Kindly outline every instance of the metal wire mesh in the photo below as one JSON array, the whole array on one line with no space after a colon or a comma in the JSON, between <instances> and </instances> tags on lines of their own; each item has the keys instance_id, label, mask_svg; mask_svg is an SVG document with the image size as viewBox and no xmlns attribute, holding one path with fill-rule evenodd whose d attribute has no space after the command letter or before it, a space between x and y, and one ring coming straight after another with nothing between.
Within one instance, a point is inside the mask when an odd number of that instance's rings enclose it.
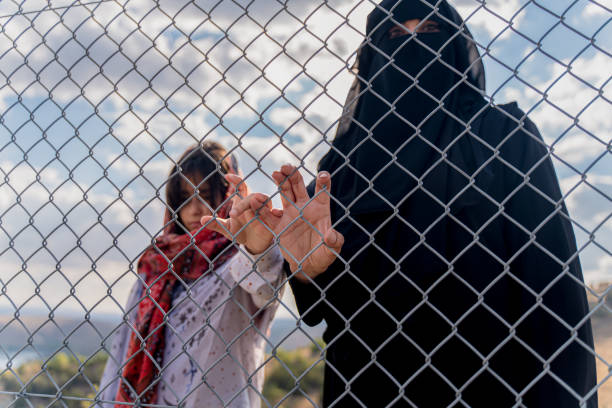
<instances>
[{"instance_id":1,"label":"metal wire mesh","mask_svg":"<svg viewBox=\"0 0 612 408\"><path fill-rule=\"evenodd\" d=\"M372 359L360 370L376 367L394 377L375 357L402 332L401 327L419 307L428 306L455 328L478 306L496 313L483 299L490 286L476 289L449 264L447 272L425 289L411 281L423 299L398 319L376 293L399 272L411 249L398 259L375 241L375 235L391 223L402 222L420 236L419 244L436 251L425 238L440 220L433 220L424 232L416 229L398 213L403 201L418 190L446 209L443 214L462 226L464 221L421 182L439 163L446 163L465 178L481 197L499 207L474 235L472 244L504 265L504 273L539 301L564 276L574 258L581 257L586 283L576 280L588 294L596 348L582 342L597 363L597 384L584 396L565 386L581 407L597 392L601 406L612 406L611 260L610 99L610 4L604 1L458 0L453 2L475 34L475 43L487 71L486 106L496 108L498 101L515 99L542 130L544 142L526 129L525 120L504 115L544 147L557 172L579 248L570 260L560 259L535 239L547 220L561 214L561 204L533 185L527 173L499 156L500 146L490 145L439 100L436 109L455 118L473 138L495 153L471 175L448 159L446 149L431 145L440 157L422 177L404 172L419 185L398 204L376 190L374 184L397 159L396 153L372 137L365 138L387 154L390 161L372 176L363 175L332 142L342 116L358 45L364 40L366 15L379 4L373 1L231 0L148 1L142 0L57 1L9 1L0 3L0 172L0 254L2 260L0 306L0 401L3 406L112 406L99 382L116 331L138 332L132 320L140 302L126 307L130 287L138 300L146 298L136 265L144 250L162 231L168 169L187 146L207 140L219 140L238 159L251 190L265 191L277 205L284 194L272 184L272 172L286 162L293 162L308 181L317 175L316 161L330 149L337 151L360 180L392 210L375 231L359 226L371 245L394 265L389 278L372 287L360 281L369 298L347 320L339 336L353 335ZM237 252L253 262L247 275L230 284L213 272L228 297L213 305L198 300L193 289L204 280L186 281L178 277L183 295L168 315L190 307L204 318L191 336L182 339L172 318L165 319L166 330L182 342L183 352L159 365L159 385L173 390L172 404L140 402L134 406L191 406L193 390L207 386L220 406L245 406L243 391L256 395L263 406L322 406L320 375L331 343L320 342L321 328L309 329L298 313L288 290L283 289L299 270L271 283L257 266L279 249L287 251L278 240L292 225L276 233L276 244L254 260L240 247ZM500 214L529 236L529 242L563 267L565 271L538 292L510 272L508 264L477 238ZM505 213L504 204L476 185L475 176L496 158L522 178L516 189L527 186L556 208L532 230ZM473 306L454 322L427 299L448 275L460 281L478 297ZM461 395L473 380L456 387L431 359L447 342L459 339L485 362L491 359L455 330L433 350L419 350L428 359L389 399L387 406L402 402L414 407L406 388L423 369L433 369L458 394L452 406L468 406ZM352 326L358 313L373 305L386 312L399 329L374 349ZM209 379L228 360L248 380L228 398L214 389ZM206 331L221 339L221 353L207 368L184 348ZM248 316L247 324L227 339L209 318L229 303ZM248 334L262 339L268 354L248 370L233 350ZM253 310L235 299L235 289L255 276L264 280L265 302ZM189 393L174 390L163 370L176 361L189 365L184 372L200 379ZM349 267L325 284L311 283L320 295L310 309L322 305L344 316L327 291L344 276L362 281ZM279 307L271 334L257 325L267 309ZM357 406L364 406L340 369L328 364L328 370L343 378L347 386L341 397L352 396ZM331 201L344 209L343 221L360 225L361 219L335 196ZM302 355L308 346L309 359L297 361L287 350L298 336ZM307 225L316 230L303 213L316 196L292 205ZM521 340L515 330L521 321L508 325L509 335L498 344ZM556 317L576 341L578 326ZM282 376L286 387L280 391L270 388L275 375ZM522 406L527 388L516 394L515 406ZM486 363L482 369L504 382ZM347 265L352 262L340 251L339 259ZM465 81L465 73L445 64ZM321 240L306 256L325 245ZM288 254L299 266L305 261ZM387 101L391 115L395 102Z\"/></svg>"}]
</instances>

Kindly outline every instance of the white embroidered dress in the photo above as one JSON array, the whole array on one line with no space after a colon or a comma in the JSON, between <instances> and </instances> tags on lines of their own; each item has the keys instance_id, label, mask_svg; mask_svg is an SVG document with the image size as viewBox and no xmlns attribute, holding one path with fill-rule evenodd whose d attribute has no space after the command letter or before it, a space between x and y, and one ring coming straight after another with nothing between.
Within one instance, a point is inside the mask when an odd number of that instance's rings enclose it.
<instances>
[{"instance_id":1,"label":"white embroidered dress","mask_svg":"<svg viewBox=\"0 0 612 408\"><path fill-rule=\"evenodd\" d=\"M182 285L176 285L165 331L165 346L161 379L158 386L157 406L205 407L259 407L262 400L260 396L263 385L265 348L270 326L278 305L274 295L280 297L283 290L278 288L281 281L282 257L276 246L257 261L248 255L245 248L241 248L231 259L192 285L189 296ZM114 334L109 350L109 358L101 381L98 407L113 407L132 329L125 321ZM143 290L142 282L137 281L130 293L126 309L127 320L133 325Z\"/></svg>"}]
</instances>

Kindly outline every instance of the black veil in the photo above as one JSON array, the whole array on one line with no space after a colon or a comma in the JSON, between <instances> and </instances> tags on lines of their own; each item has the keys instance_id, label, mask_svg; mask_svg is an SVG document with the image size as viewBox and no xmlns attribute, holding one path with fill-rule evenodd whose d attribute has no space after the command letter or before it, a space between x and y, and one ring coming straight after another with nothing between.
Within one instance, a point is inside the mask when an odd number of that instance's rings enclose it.
<instances>
[{"instance_id":1,"label":"black veil","mask_svg":"<svg viewBox=\"0 0 612 408\"><path fill-rule=\"evenodd\" d=\"M342 204L335 210L342 212L348 208L352 214L359 214L392 210L419 182L427 170L440 160L446 148L448 159L461 168L474 164L472 140L461 136L469 132L469 122L486 103L483 97L485 85L484 68L473 37L456 11L444 1L426 0L407 1L385 0L378 5L368 18L365 39L359 48L354 68L356 77L352 85L330 150L319 163L319 170L326 170L332 173L333 196ZM434 20L442 27L438 42L429 41L433 34L405 35L386 48L389 29L411 18ZM447 86L434 90L438 84L434 80L429 84L414 84L414 79L420 79L428 74L445 77ZM438 185L432 192L447 202L453 193ZM420 65L413 77L407 68L414 62L410 57L420 52ZM414 104L423 106L421 116L409 118ZM398 94L411 81L413 87L404 94ZM453 180L460 174L448 174ZM394 84L394 90L384 84ZM400 179L407 182L398 185ZM436 61L438 52L442 57Z\"/></svg>"}]
</instances>

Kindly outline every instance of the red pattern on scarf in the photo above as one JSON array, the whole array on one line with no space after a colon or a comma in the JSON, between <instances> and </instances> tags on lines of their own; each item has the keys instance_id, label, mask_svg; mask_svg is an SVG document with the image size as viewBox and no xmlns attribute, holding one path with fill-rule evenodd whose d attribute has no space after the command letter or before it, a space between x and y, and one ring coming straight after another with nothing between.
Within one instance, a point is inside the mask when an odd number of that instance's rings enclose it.
<instances>
[{"instance_id":1,"label":"red pattern on scarf","mask_svg":"<svg viewBox=\"0 0 612 408\"><path fill-rule=\"evenodd\" d=\"M166 212L166 232L155 240L155 245L147 249L138 262L138 273L144 275L145 284L143 293L144 297L149 289L150 293L139 302L135 325L136 331L132 331L130 338L121 380L115 401L133 403L138 398L141 404L153 404L157 402L157 393L159 373L158 367L163 367L163 355L165 344L165 330L164 317L172 305L172 292L179 278L192 280L197 278L225 262L237 252L236 248L230 247L231 241L216 232L206 229L182 235L172 233L175 223L169 223L169 213ZM228 205L220 211L222 219L229 212ZM126 405L116 404L114 408L125 408ZM167 258L172 262L173 267L169 269ZM213 261L212 269L206 258ZM196 243L192 244L192 235Z\"/></svg>"}]
</instances>

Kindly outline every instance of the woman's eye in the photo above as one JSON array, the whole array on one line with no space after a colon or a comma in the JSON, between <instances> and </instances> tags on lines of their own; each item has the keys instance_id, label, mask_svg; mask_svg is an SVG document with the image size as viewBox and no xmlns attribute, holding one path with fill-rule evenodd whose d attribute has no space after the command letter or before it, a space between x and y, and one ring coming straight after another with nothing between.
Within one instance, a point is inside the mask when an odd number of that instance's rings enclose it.
<instances>
[{"instance_id":1,"label":"woman's eye","mask_svg":"<svg viewBox=\"0 0 612 408\"><path fill-rule=\"evenodd\" d=\"M402 36L410 34L410 33L407 29L402 26L395 26L389 30L389 35L391 39Z\"/></svg>"},{"instance_id":2,"label":"woman's eye","mask_svg":"<svg viewBox=\"0 0 612 408\"><path fill-rule=\"evenodd\" d=\"M438 32L440 31L437 23L428 23L424 25L420 27L420 29L416 31L418 32Z\"/></svg>"},{"instance_id":3,"label":"woman's eye","mask_svg":"<svg viewBox=\"0 0 612 408\"><path fill-rule=\"evenodd\" d=\"M412 19L411 21L406 23L406 25L397 25L393 27L389 30L389 36L391 39L403 36L412 34L412 29L415 29L417 33L431 33L440 32L438 23L431 21L427 21L420 24Z\"/></svg>"}]
</instances>

